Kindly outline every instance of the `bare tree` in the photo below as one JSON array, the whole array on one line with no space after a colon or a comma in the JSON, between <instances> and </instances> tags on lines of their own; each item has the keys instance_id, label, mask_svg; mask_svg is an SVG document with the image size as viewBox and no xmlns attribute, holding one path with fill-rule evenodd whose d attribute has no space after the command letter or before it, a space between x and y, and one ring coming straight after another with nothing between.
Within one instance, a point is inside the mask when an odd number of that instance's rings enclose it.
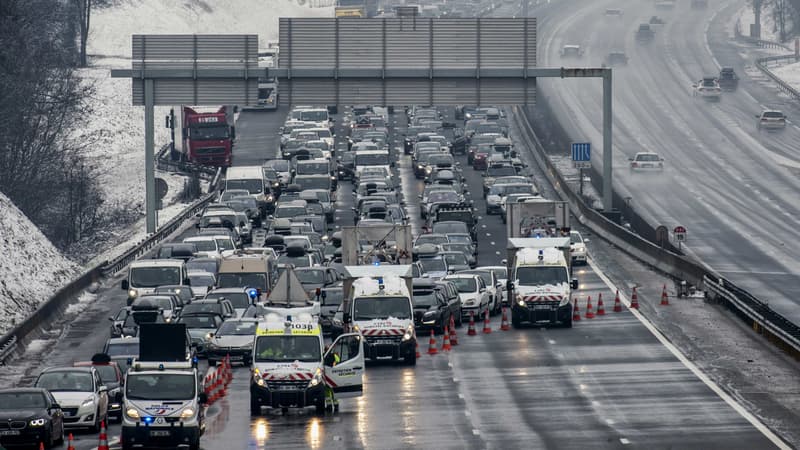
<instances>
[{"instance_id":1,"label":"bare tree","mask_svg":"<svg viewBox=\"0 0 800 450\"><path fill-rule=\"evenodd\" d=\"M80 67L88 67L86 50L90 25L90 21L92 5L92 0L75 0L77 9L80 29Z\"/></svg>"}]
</instances>

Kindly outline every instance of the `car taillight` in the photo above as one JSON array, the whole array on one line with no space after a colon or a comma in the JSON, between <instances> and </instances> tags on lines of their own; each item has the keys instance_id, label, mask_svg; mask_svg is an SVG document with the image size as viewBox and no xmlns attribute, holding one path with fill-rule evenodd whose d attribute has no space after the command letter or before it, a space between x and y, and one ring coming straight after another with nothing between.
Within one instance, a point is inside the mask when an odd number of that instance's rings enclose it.
<instances>
[{"instance_id":1,"label":"car taillight","mask_svg":"<svg viewBox=\"0 0 800 450\"><path fill-rule=\"evenodd\" d=\"M632 167L638 167L638 163L634 162L632 163Z\"/></svg>"}]
</instances>

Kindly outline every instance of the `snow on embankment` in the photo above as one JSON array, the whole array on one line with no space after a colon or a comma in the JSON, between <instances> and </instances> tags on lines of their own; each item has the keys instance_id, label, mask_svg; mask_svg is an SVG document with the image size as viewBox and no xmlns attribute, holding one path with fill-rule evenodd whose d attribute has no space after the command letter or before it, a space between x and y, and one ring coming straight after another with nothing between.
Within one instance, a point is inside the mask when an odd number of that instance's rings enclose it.
<instances>
[{"instance_id":1,"label":"snow on embankment","mask_svg":"<svg viewBox=\"0 0 800 450\"><path fill-rule=\"evenodd\" d=\"M4 334L26 317L60 288L66 284L78 274L77 267L62 255L29 219L4 195L0 192L0 251L2 255L0 259L0 334Z\"/></svg>"},{"instance_id":2,"label":"snow on embankment","mask_svg":"<svg viewBox=\"0 0 800 450\"><path fill-rule=\"evenodd\" d=\"M89 53L95 55L118 56L129 57L131 53L131 34L258 34L260 39L259 48L267 48L267 41L275 41L278 37L278 21L280 17L333 17L333 8L311 8L307 6L300 6L296 0L188 0L184 1L164 0L117 0L112 8L96 9L92 17L92 25L89 43Z\"/></svg>"},{"instance_id":3,"label":"snow on embankment","mask_svg":"<svg viewBox=\"0 0 800 450\"><path fill-rule=\"evenodd\" d=\"M775 68L770 68L771 71L782 80L798 91L800 91L800 63L795 63Z\"/></svg>"}]
</instances>

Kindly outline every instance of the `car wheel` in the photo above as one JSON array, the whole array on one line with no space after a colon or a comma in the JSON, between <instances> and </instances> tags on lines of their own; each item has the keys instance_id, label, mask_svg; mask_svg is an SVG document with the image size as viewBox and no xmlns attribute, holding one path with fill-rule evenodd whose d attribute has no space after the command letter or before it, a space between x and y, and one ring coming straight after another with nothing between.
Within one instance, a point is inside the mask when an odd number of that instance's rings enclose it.
<instances>
[{"instance_id":1,"label":"car wheel","mask_svg":"<svg viewBox=\"0 0 800 450\"><path fill-rule=\"evenodd\" d=\"M463 323L462 313L463 315L463 313L461 309L459 309L456 321L456 327L458 328L462 327Z\"/></svg>"},{"instance_id":2,"label":"car wheel","mask_svg":"<svg viewBox=\"0 0 800 450\"><path fill-rule=\"evenodd\" d=\"M566 328L572 328L573 324L571 316L567 321L565 321L563 325L565 329Z\"/></svg>"},{"instance_id":3,"label":"car wheel","mask_svg":"<svg viewBox=\"0 0 800 450\"><path fill-rule=\"evenodd\" d=\"M323 399L315 404L315 413L318 415L324 415L325 413L325 400Z\"/></svg>"},{"instance_id":4,"label":"car wheel","mask_svg":"<svg viewBox=\"0 0 800 450\"><path fill-rule=\"evenodd\" d=\"M251 399L250 404L250 412L251 416L260 416L261 414L261 404L258 402Z\"/></svg>"},{"instance_id":5,"label":"car wheel","mask_svg":"<svg viewBox=\"0 0 800 450\"><path fill-rule=\"evenodd\" d=\"M90 427L90 431L94 433L96 433L100 431L100 420L99 409L98 409L95 414L94 424Z\"/></svg>"},{"instance_id":6,"label":"car wheel","mask_svg":"<svg viewBox=\"0 0 800 450\"><path fill-rule=\"evenodd\" d=\"M416 364L416 360L417 360L415 352L412 352L404 358L404 363L409 366L415 366Z\"/></svg>"},{"instance_id":7,"label":"car wheel","mask_svg":"<svg viewBox=\"0 0 800 450\"><path fill-rule=\"evenodd\" d=\"M54 442L54 444L59 446L63 444L65 439L64 436L64 429L63 422L60 428L60 433L56 434L56 438Z\"/></svg>"}]
</instances>

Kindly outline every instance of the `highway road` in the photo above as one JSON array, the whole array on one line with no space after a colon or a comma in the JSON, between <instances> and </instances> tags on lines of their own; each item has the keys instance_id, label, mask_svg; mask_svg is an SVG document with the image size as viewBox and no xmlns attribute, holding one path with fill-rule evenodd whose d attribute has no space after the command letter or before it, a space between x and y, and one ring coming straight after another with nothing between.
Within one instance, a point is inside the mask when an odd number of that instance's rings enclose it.
<instances>
[{"instance_id":1,"label":"highway road","mask_svg":"<svg viewBox=\"0 0 800 450\"><path fill-rule=\"evenodd\" d=\"M590 267L576 269L581 288L575 295L585 307L585 297L603 295L609 315L576 323L573 329L552 328L499 331L499 316L492 319L493 333L469 337L461 327L459 344L450 354L425 355L427 336L419 336L423 355L415 368L371 363L366 372L364 397L342 401L339 413L316 416L309 411L276 412L252 419L247 411L249 370L237 366L227 396L209 408L207 432L202 441L204 449L289 448L572 448L733 448L774 448L773 436L731 399L724 400L669 344L652 333L633 312L611 313L613 291L601 274ZM38 359L15 361L30 374L20 384L28 383L41 368L87 358L101 348L109 330L105 318L125 302L118 278L107 281L98 296ZM283 120L285 110L274 113L244 112L239 119L239 137L235 162L251 164L276 154L277 144L274 132ZM504 257L505 229L497 215L480 218L479 264L497 264ZM413 199L423 186L411 173L409 156L402 156L398 168L406 198ZM351 224L349 182L340 186L337 224ZM76 449L93 449L97 444L96 435L76 432ZM481 193L481 176L470 168L464 169L471 192ZM109 426L112 448L118 448L119 425ZM474 198L479 212L486 210L479 193ZM418 215L411 215L415 231L420 227ZM402 125L405 118L395 115L398 124ZM189 229L175 239L192 234Z\"/></svg>"},{"instance_id":2,"label":"highway road","mask_svg":"<svg viewBox=\"0 0 800 450\"><path fill-rule=\"evenodd\" d=\"M758 297L795 322L800 322L796 289L800 284L800 243L795 236L800 223L800 178L800 156L797 152L800 132L796 122L778 132L757 131L755 117L764 107L780 108L795 118L800 111L758 76L751 78L743 54L753 53L730 41L734 14L743 3L711 0L706 11L691 11L687 2L680 2L674 11L656 10L650 3L625 0L584 1L562 0L552 3L540 27L540 66L599 66L610 50L623 49L630 58L629 66L614 69L614 185L650 223L670 227L682 225L688 229L688 251L726 277ZM601 148L601 85L599 81L570 80L541 80L540 85L560 121L576 140L589 140ZM718 105L691 96L692 81L718 73L719 65L733 66L742 78L738 91L724 94ZM655 151L666 159L664 174L629 174L627 159L640 151ZM634 31L656 13L667 22L656 26L656 40L647 46L634 42ZM564 44L580 44L587 52L581 60L563 60L558 53ZM604 8L621 8L623 17L605 17ZM593 164L602 168L600 151L595 153Z\"/></svg>"}]
</instances>

